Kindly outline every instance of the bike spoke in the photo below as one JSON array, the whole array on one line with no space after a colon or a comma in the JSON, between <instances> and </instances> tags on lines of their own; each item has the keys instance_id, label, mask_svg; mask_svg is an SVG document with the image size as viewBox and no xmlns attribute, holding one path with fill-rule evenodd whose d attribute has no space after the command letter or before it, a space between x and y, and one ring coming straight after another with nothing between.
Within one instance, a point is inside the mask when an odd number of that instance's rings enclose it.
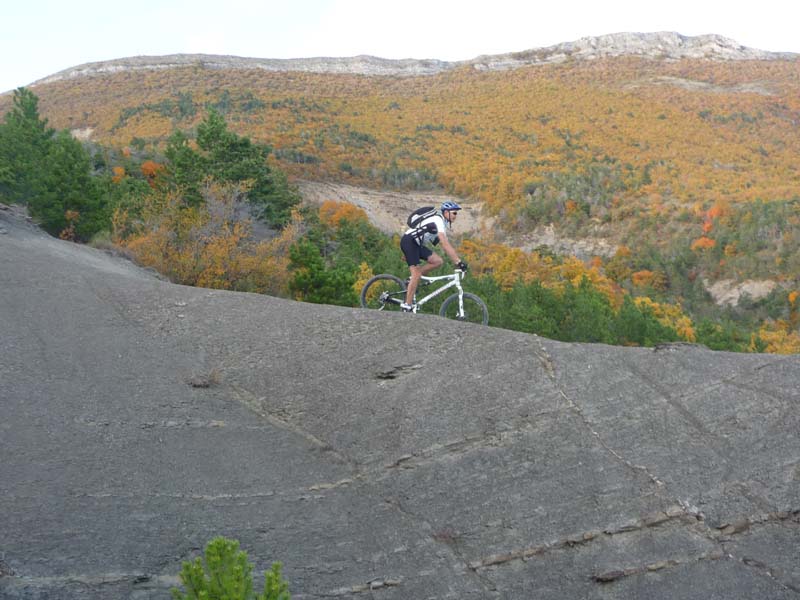
<instances>
[{"instance_id":1,"label":"bike spoke","mask_svg":"<svg viewBox=\"0 0 800 600\"><path fill-rule=\"evenodd\" d=\"M488 310L484 302L476 296L468 293L463 293L463 314L460 310L458 294L456 294L446 299L441 308L440 315L444 317L479 324L488 324Z\"/></svg>"},{"instance_id":2,"label":"bike spoke","mask_svg":"<svg viewBox=\"0 0 800 600\"><path fill-rule=\"evenodd\" d=\"M371 279L365 285L361 293L361 307L380 310L395 311L400 311L400 303L404 301L405 295L405 285L400 279L388 274L375 276Z\"/></svg>"}]
</instances>

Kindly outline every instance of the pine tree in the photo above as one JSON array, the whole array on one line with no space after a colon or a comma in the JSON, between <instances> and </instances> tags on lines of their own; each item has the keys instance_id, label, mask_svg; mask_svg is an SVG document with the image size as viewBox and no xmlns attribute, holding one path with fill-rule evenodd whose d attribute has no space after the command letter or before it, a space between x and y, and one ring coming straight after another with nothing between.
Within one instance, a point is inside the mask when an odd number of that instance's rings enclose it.
<instances>
[{"instance_id":1,"label":"pine tree","mask_svg":"<svg viewBox=\"0 0 800 600\"><path fill-rule=\"evenodd\" d=\"M180 188L189 205L202 201L199 186L203 179L208 177L222 183L234 183L249 182L247 197L258 216L269 225L280 227L290 222L292 208L299 202L299 194L290 187L284 173L270 167L267 161L270 150L267 146L252 143L249 138L240 136L228 130L224 118L212 109L197 129L197 150L192 149L185 134L178 132L170 138L166 154L173 183Z\"/></svg>"},{"instance_id":2,"label":"pine tree","mask_svg":"<svg viewBox=\"0 0 800 600\"><path fill-rule=\"evenodd\" d=\"M22 87L13 92L13 107L5 116L5 121L0 127L0 196L9 202L26 204L41 190L41 175L45 168L54 132L53 128L48 127L47 120L40 118L38 110L38 98L26 88Z\"/></svg>"},{"instance_id":3,"label":"pine tree","mask_svg":"<svg viewBox=\"0 0 800 600\"><path fill-rule=\"evenodd\" d=\"M87 241L96 233L109 227L110 216L105 197L101 194L96 181L91 175L91 158L82 145L65 130L58 133L51 142L45 160L46 166L38 176L39 187L36 194L29 199L28 205L31 216L48 232L53 235L61 235L69 228L69 234L63 236L79 241Z\"/></svg>"}]
</instances>

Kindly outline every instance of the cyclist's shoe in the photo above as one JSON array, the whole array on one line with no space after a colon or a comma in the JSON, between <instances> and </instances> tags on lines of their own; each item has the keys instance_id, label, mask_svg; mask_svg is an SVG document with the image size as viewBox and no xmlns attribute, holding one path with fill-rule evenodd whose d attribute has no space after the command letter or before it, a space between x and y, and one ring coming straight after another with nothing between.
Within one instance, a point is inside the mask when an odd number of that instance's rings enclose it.
<instances>
[{"instance_id":1,"label":"cyclist's shoe","mask_svg":"<svg viewBox=\"0 0 800 600\"><path fill-rule=\"evenodd\" d=\"M409 305L403 302L400 306L401 310L406 313L413 312L413 306Z\"/></svg>"}]
</instances>

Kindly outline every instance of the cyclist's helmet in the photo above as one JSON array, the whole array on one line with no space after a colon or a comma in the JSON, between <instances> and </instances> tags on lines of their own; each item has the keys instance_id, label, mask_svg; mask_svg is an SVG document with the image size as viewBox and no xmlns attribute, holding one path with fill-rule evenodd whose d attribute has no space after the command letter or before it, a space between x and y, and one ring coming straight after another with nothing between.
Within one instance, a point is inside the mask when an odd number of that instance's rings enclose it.
<instances>
[{"instance_id":1,"label":"cyclist's helmet","mask_svg":"<svg viewBox=\"0 0 800 600\"><path fill-rule=\"evenodd\" d=\"M458 211L456 210L461 210L461 208L457 203L450 201L446 201L441 204L441 212L453 210Z\"/></svg>"}]
</instances>

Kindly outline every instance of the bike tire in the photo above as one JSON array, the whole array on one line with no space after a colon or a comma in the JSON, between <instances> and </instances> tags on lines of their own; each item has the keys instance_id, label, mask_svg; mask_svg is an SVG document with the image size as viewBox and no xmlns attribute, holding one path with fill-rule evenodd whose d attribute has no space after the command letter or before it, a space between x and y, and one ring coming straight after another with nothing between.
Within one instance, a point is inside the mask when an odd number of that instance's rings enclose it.
<instances>
[{"instance_id":1,"label":"bike tire","mask_svg":"<svg viewBox=\"0 0 800 600\"><path fill-rule=\"evenodd\" d=\"M404 293L406 289L405 282L396 276L389 274L379 274L368 280L361 290L360 299L360 303L363 308L380 310L395 311L401 311L399 303L387 302L381 299L384 293L389 294L392 298L396 298L403 302L405 301Z\"/></svg>"},{"instance_id":2,"label":"bike tire","mask_svg":"<svg viewBox=\"0 0 800 600\"><path fill-rule=\"evenodd\" d=\"M458 293L447 298L443 303L439 313L442 317L454 319L478 324L487 325L489 316L487 307L483 300L477 296L467 292L463 292L464 317L459 317L457 313L459 308L458 299Z\"/></svg>"}]
</instances>

